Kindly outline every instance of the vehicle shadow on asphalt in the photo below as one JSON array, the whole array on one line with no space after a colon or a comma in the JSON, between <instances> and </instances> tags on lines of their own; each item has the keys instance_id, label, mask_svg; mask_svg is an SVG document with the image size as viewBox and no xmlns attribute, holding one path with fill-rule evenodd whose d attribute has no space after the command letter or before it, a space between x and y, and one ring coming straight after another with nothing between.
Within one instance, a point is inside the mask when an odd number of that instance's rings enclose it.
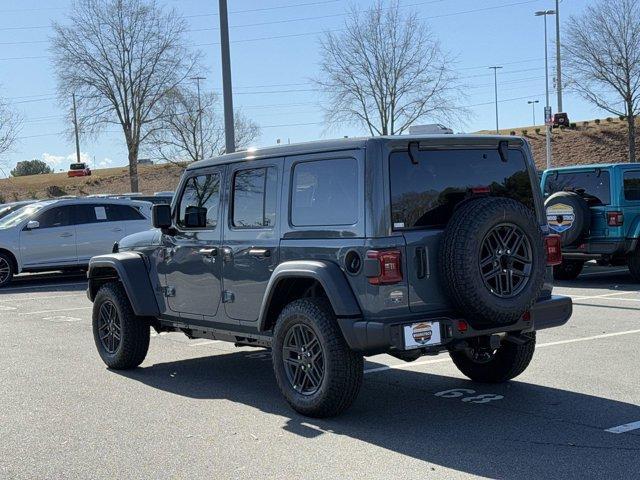
<instances>
[{"instance_id":1,"label":"vehicle shadow on asphalt","mask_svg":"<svg viewBox=\"0 0 640 480\"><path fill-rule=\"evenodd\" d=\"M616 290L622 289L633 290L640 289L640 283L634 281L628 270L623 267L592 267L588 269L585 269L585 273L581 274L577 279L568 281L554 281L554 286L558 287L575 288L596 288Z\"/></svg>"},{"instance_id":2,"label":"vehicle shadow on asphalt","mask_svg":"<svg viewBox=\"0 0 640 480\"><path fill-rule=\"evenodd\" d=\"M301 437L312 438L327 434L350 437L397 453L475 475L497 478L569 478L582 471L594 477L615 475L617 470L623 477L636 468L640 444L640 434L630 433L618 435L603 430L625 423L640 420L640 406L576 392L516 381L500 385L479 384L466 379L398 369L365 375L364 384L356 403L338 418L318 420L301 416L289 408L277 388L268 351L263 355L245 351L152 365L126 372L114 372L157 389L177 395L197 399L223 399L248 405L265 413L285 417L285 430ZM453 389L467 389L461 396L452 398L438 393ZM367 362L366 369L380 367L377 363Z\"/></svg>"}]
</instances>

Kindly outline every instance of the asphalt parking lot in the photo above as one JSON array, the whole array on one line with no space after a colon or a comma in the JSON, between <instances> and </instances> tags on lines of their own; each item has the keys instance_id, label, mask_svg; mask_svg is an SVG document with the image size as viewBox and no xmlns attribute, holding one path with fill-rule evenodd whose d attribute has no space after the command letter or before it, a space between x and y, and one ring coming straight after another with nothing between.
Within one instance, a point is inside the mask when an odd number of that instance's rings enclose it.
<instances>
[{"instance_id":1,"label":"asphalt parking lot","mask_svg":"<svg viewBox=\"0 0 640 480\"><path fill-rule=\"evenodd\" d=\"M624 268L589 267L577 281L558 284L556 292L574 297L574 316L565 327L539 332L537 353L529 369L514 381L499 386L475 384L462 376L444 354L408 363L383 355L368 359L364 387L352 409L332 420L307 419L289 409L276 388L268 351L203 340L190 341L179 334L154 335L148 356L142 367L126 373L107 370L94 349L90 319L91 310L82 276L43 275L20 278L9 288L0 291L0 478L156 478L472 478L637 478L640 459L640 416L640 285L634 284Z\"/></svg>"}]
</instances>

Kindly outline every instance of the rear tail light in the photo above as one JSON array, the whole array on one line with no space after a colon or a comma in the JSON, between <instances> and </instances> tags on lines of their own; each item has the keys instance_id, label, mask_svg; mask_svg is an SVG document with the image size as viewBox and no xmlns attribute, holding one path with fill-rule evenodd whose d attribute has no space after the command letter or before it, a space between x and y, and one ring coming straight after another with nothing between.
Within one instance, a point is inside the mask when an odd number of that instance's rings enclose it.
<instances>
[{"instance_id":1,"label":"rear tail light","mask_svg":"<svg viewBox=\"0 0 640 480\"><path fill-rule=\"evenodd\" d=\"M561 239L560 235L552 234L545 237L545 247L547 258L547 265L550 266L558 265L562 263Z\"/></svg>"},{"instance_id":2,"label":"rear tail light","mask_svg":"<svg viewBox=\"0 0 640 480\"><path fill-rule=\"evenodd\" d=\"M401 254L399 250L387 250L383 251L371 250L367 252L367 258L365 262L365 272L370 284L374 285L391 284L397 283L402 281L401 261Z\"/></svg>"},{"instance_id":3,"label":"rear tail light","mask_svg":"<svg viewBox=\"0 0 640 480\"><path fill-rule=\"evenodd\" d=\"M624 216L622 212L607 212L607 216L608 226L616 227L621 226L622 226L624 222Z\"/></svg>"}]
</instances>

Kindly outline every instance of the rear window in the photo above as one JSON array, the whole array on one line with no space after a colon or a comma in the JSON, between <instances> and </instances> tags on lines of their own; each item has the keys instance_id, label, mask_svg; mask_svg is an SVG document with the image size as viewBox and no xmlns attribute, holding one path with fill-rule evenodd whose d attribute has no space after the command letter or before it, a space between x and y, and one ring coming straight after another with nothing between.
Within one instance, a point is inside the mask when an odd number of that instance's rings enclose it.
<instances>
[{"instance_id":1,"label":"rear window","mask_svg":"<svg viewBox=\"0 0 640 480\"><path fill-rule=\"evenodd\" d=\"M640 200L640 171L625 171L624 174L623 180L624 196L625 200L634 201Z\"/></svg>"},{"instance_id":2,"label":"rear window","mask_svg":"<svg viewBox=\"0 0 640 480\"><path fill-rule=\"evenodd\" d=\"M291 207L291 223L295 226L317 226L350 225L357 223L358 215L358 203L357 199L358 185L358 170L357 161L352 158L312 161L296 164L294 168Z\"/></svg>"},{"instance_id":3,"label":"rear window","mask_svg":"<svg viewBox=\"0 0 640 480\"><path fill-rule=\"evenodd\" d=\"M545 197L560 191L575 192L584 197L590 205L607 205L611 203L610 182L609 172L605 170L592 170L590 171L564 172L555 171L551 173L547 176L544 188Z\"/></svg>"},{"instance_id":4,"label":"rear window","mask_svg":"<svg viewBox=\"0 0 640 480\"><path fill-rule=\"evenodd\" d=\"M502 161L497 150L480 149L476 150L461 149L459 150L423 150L418 152L417 164L413 164L406 151L391 153L390 158L390 180L393 228L397 230L406 229L445 226L452 215L457 204L470 196L475 188L488 189L491 195L514 198L533 209L533 194L524 154L519 150L509 150L509 157L507 163Z\"/></svg>"},{"instance_id":5,"label":"rear window","mask_svg":"<svg viewBox=\"0 0 640 480\"><path fill-rule=\"evenodd\" d=\"M71 164L70 167L71 170L82 170L86 168L86 164L82 163L78 163L74 164Z\"/></svg>"}]
</instances>

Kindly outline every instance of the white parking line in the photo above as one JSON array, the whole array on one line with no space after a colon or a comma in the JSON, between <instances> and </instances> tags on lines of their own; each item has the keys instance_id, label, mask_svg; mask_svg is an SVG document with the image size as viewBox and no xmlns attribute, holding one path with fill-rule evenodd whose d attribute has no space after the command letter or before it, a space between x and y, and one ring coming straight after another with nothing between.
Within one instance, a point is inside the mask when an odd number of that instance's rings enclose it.
<instances>
[{"instance_id":1,"label":"white parking line","mask_svg":"<svg viewBox=\"0 0 640 480\"><path fill-rule=\"evenodd\" d=\"M618 336L640 333L640 329L627 331L617 332L573 339L537 344L536 348L546 347L567 344L594 340ZM441 359L433 359L424 361L393 365L389 365L368 369L364 371L365 374L385 371L393 369L408 369L428 364L442 363L451 361L450 358L443 358Z\"/></svg>"},{"instance_id":2,"label":"white parking line","mask_svg":"<svg viewBox=\"0 0 640 480\"><path fill-rule=\"evenodd\" d=\"M90 306L85 306L83 307L67 308L63 309L43 310L39 311L27 312L15 312L16 314L25 315L30 315L43 314L60 312L64 312L82 310L91 309L94 307Z\"/></svg>"},{"instance_id":3,"label":"white parking line","mask_svg":"<svg viewBox=\"0 0 640 480\"><path fill-rule=\"evenodd\" d=\"M606 432L619 434L621 433L625 433L634 430L640 429L640 421L636 421L638 422L634 422L614 427L605 430Z\"/></svg>"},{"instance_id":4,"label":"white parking line","mask_svg":"<svg viewBox=\"0 0 640 480\"><path fill-rule=\"evenodd\" d=\"M605 298L624 295L629 294L636 294L640 293L639 291L635 290L631 291L624 291L606 294L597 295L589 296L578 296L572 297L572 300L583 300L592 299ZM567 295L570 296L572 295Z\"/></svg>"}]
</instances>

